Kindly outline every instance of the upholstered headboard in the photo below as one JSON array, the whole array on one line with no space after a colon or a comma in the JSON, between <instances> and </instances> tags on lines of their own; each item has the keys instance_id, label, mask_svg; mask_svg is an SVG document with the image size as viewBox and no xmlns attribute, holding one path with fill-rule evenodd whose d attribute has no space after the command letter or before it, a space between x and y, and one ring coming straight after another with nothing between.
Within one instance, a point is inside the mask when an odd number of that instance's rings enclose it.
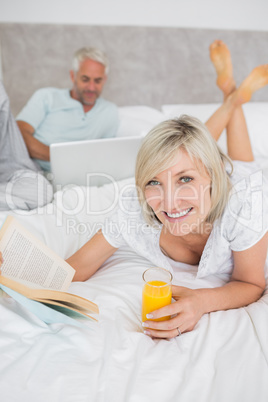
<instances>
[{"instance_id":1,"label":"upholstered headboard","mask_svg":"<svg viewBox=\"0 0 268 402\"><path fill-rule=\"evenodd\" d=\"M9 24L1 23L0 28L0 38L3 80L11 101L12 112L16 114L36 89L47 86L70 87L69 72L74 51L83 46L98 46L107 53L111 63L110 74L103 95L120 106L129 105L146 105L158 108L163 104L182 103L204 103L221 101L221 94L215 84L215 72L210 62L208 48L213 39L222 39L227 43L232 53L235 77L238 84L256 65L268 63L268 32L209 30L172 28L97 26L63 25L29 24ZM268 101L268 87L255 94L253 100L258 101Z\"/></svg>"}]
</instances>

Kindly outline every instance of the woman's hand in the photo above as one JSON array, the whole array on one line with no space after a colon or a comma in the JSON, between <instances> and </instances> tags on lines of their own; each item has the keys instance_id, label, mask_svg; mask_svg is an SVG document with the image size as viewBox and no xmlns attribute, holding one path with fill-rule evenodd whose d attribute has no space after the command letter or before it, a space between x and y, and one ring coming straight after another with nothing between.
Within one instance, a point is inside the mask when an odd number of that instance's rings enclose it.
<instances>
[{"instance_id":1,"label":"woman's hand","mask_svg":"<svg viewBox=\"0 0 268 402\"><path fill-rule=\"evenodd\" d=\"M172 338L177 336L181 333L187 332L193 330L195 326L205 312L202 307L202 300L199 291L179 286L172 286L172 296L176 301L169 305L153 312L150 315L150 320L146 321L142 324L145 329L145 334L149 335L156 338ZM173 318L163 321L150 321L159 318L166 316L174 316Z\"/></svg>"}]
</instances>

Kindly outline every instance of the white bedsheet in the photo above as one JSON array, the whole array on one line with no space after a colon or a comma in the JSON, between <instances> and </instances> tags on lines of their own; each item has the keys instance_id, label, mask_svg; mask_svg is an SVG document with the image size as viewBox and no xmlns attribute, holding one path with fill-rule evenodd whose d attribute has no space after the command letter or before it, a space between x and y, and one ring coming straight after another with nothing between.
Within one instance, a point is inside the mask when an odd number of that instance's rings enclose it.
<instances>
[{"instance_id":1,"label":"white bedsheet","mask_svg":"<svg viewBox=\"0 0 268 402\"><path fill-rule=\"evenodd\" d=\"M245 308L216 312L203 316L193 331L171 340L154 340L143 334L140 314L141 306L142 272L152 264L123 247L115 253L91 279L83 283L72 283L70 291L90 299L98 304L100 309L99 324L87 321L85 329L61 324L47 325L9 298L1 298L0 306L0 402L43 402L176 402L238 402L268 402L268 294L264 295L259 301ZM104 222L106 215L94 216L88 213L110 206L113 192L111 185L89 190L90 211L86 211L86 204L82 202L87 190L82 188L71 189L57 194L56 202L35 213L14 214L23 224L63 257L70 255L87 240L86 227L96 231L100 222ZM222 278L194 281L194 268L183 265L175 273L174 283L194 287L216 286L224 283ZM1 223L6 214L1 213Z\"/></svg>"}]
</instances>

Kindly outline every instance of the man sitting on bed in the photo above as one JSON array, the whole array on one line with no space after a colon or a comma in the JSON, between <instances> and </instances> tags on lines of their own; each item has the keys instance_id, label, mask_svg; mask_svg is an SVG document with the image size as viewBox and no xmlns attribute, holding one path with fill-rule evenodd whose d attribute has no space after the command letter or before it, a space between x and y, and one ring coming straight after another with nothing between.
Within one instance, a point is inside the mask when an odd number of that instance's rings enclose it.
<instances>
[{"instance_id":1,"label":"man sitting on bed","mask_svg":"<svg viewBox=\"0 0 268 402\"><path fill-rule=\"evenodd\" d=\"M22 110L17 117L17 122L23 137L30 156L35 159L43 170L50 171L50 154L49 145L53 143L94 139L111 137L115 137L119 124L118 111L116 105L100 97L102 91L107 78L108 68L108 61L106 55L98 49L94 48L81 48L74 54L73 63L73 68L70 72L70 76L73 84L72 89L43 88L35 92L26 105Z\"/></svg>"}]
</instances>

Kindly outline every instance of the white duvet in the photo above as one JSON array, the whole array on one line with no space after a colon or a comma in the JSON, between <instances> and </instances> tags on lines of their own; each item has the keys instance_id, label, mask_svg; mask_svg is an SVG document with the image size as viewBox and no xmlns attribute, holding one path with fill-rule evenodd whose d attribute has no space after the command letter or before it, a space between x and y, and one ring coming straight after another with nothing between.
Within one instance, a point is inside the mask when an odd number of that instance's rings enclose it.
<instances>
[{"instance_id":1,"label":"white duvet","mask_svg":"<svg viewBox=\"0 0 268 402\"><path fill-rule=\"evenodd\" d=\"M0 398L1 402L151 402L256 402L268 402L268 294L264 295L259 301L245 308L217 312L204 315L193 331L171 340L154 340L144 334L141 325L141 306L142 272L152 264L127 248L122 248L115 253L91 279L83 283L72 283L70 291L90 299L99 305L100 311L98 324L87 320L85 329L63 324L45 324L10 298L0 298ZM41 210L28 213L15 213L16 217L30 230L65 259L87 240L86 229L93 232L104 222L113 200L114 190L110 185L97 189L73 188L59 192L54 203ZM223 283L222 278L195 281L195 268L182 264L181 269L175 272L173 283L193 287L218 286ZM106 213L97 215L104 208ZM1 223L5 216L2 212Z\"/></svg>"}]
</instances>

